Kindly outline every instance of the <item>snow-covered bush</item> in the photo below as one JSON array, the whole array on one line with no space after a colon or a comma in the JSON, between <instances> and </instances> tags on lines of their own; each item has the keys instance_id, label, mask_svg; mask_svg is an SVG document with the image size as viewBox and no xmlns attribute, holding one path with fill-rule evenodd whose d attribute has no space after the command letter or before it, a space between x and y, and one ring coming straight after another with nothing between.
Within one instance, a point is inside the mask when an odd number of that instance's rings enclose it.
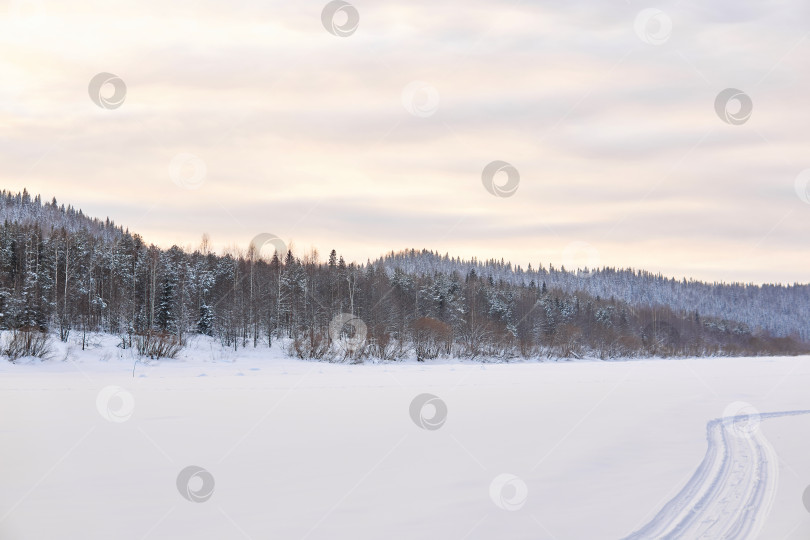
<instances>
[{"instance_id":1,"label":"snow-covered bush","mask_svg":"<svg viewBox=\"0 0 810 540\"><path fill-rule=\"evenodd\" d=\"M287 348L287 353L291 356L303 359L321 359L325 357L329 351L330 347L328 334L316 331L306 331L289 341Z\"/></svg>"},{"instance_id":2,"label":"snow-covered bush","mask_svg":"<svg viewBox=\"0 0 810 540\"><path fill-rule=\"evenodd\" d=\"M11 330L7 338L3 344L2 353L7 356L12 362L20 358L27 357L47 358L51 352L50 338L48 334L37 329L31 328L25 328Z\"/></svg>"},{"instance_id":3,"label":"snow-covered bush","mask_svg":"<svg viewBox=\"0 0 810 540\"><path fill-rule=\"evenodd\" d=\"M452 341L452 328L448 324L430 317L423 317L412 322L413 346L418 361L437 358L440 354L449 354L451 349Z\"/></svg>"},{"instance_id":4,"label":"snow-covered bush","mask_svg":"<svg viewBox=\"0 0 810 540\"><path fill-rule=\"evenodd\" d=\"M138 333L134 337L134 346L138 354L143 357L148 357L152 359L169 358L175 358L178 353L182 350L183 344L179 337L167 333L157 332Z\"/></svg>"},{"instance_id":5,"label":"snow-covered bush","mask_svg":"<svg viewBox=\"0 0 810 540\"><path fill-rule=\"evenodd\" d=\"M370 328L369 333L366 341L369 355L373 358L388 361L398 360L405 356L405 350L403 346L402 340L396 337L382 327Z\"/></svg>"}]
</instances>

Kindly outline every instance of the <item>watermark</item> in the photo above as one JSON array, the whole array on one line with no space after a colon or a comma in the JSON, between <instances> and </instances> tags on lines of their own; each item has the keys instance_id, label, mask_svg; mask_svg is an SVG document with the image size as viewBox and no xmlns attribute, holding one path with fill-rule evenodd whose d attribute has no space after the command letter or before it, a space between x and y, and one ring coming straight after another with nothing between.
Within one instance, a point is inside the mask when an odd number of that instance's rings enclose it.
<instances>
[{"instance_id":1,"label":"watermark","mask_svg":"<svg viewBox=\"0 0 810 540\"><path fill-rule=\"evenodd\" d=\"M102 389L98 394L96 400L96 406L99 413L105 420L116 423L121 423L127 421L132 416L134 409L134 398L132 394L124 388L115 385L111 385Z\"/></svg>"},{"instance_id":2,"label":"watermark","mask_svg":"<svg viewBox=\"0 0 810 540\"><path fill-rule=\"evenodd\" d=\"M805 508L810 514L810 485L808 485L804 491L803 493L802 500Z\"/></svg>"},{"instance_id":3,"label":"watermark","mask_svg":"<svg viewBox=\"0 0 810 540\"><path fill-rule=\"evenodd\" d=\"M189 153L179 153L170 161L168 169L170 178L174 184L183 189L190 190L195 190L199 188L204 184L207 173L207 167L204 161L196 155Z\"/></svg>"},{"instance_id":4,"label":"watermark","mask_svg":"<svg viewBox=\"0 0 810 540\"><path fill-rule=\"evenodd\" d=\"M215 483L213 475L205 469L201 467L192 465L186 467L178 474L176 482L177 488L182 497L191 502L200 503L205 502L210 499L214 491Z\"/></svg>"},{"instance_id":5,"label":"watermark","mask_svg":"<svg viewBox=\"0 0 810 540\"><path fill-rule=\"evenodd\" d=\"M736 401L725 407L723 414L723 423L725 428L737 437L746 438L751 437L759 429L760 419L760 415L757 409L751 404L746 402Z\"/></svg>"},{"instance_id":6,"label":"watermark","mask_svg":"<svg viewBox=\"0 0 810 540\"><path fill-rule=\"evenodd\" d=\"M586 242L580 241L575 241L566 245L562 253L562 263L566 270L573 273L576 273L577 277L591 277L599 268L601 264L601 258L598 249Z\"/></svg>"},{"instance_id":7,"label":"watermark","mask_svg":"<svg viewBox=\"0 0 810 540\"><path fill-rule=\"evenodd\" d=\"M127 89L126 85L120 77L111 73L103 72L94 76L90 81L88 87L88 92L91 100L99 107L105 109L116 109L122 105L126 97Z\"/></svg>"},{"instance_id":8,"label":"watermark","mask_svg":"<svg viewBox=\"0 0 810 540\"><path fill-rule=\"evenodd\" d=\"M438 90L434 86L422 81L412 81L402 90L401 99L403 106L411 115L423 118L427 118L435 114L438 109L440 99Z\"/></svg>"},{"instance_id":9,"label":"watermark","mask_svg":"<svg viewBox=\"0 0 810 540\"><path fill-rule=\"evenodd\" d=\"M651 45L661 45L667 42L671 36L673 24L669 16L664 12L655 8L648 8L639 12L635 18L634 25L635 32L639 38L644 42Z\"/></svg>"},{"instance_id":10,"label":"watermark","mask_svg":"<svg viewBox=\"0 0 810 540\"><path fill-rule=\"evenodd\" d=\"M752 113L753 107L752 99L742 91L734 88L727 88L718 94L715 101L715 111L719 118L728 124L735 125L741 125L747 122Z\"/></svg>"},{"instance_id":11,"label":"watermark","mask_svg":"<svg viewBox=\"0 0 810 540\"><path fill-rule=\"evenodd\" d=\"M324 6L321 16L321 20L325 29L332 34L339 37L346 37L350 36L357 30L359 23L359 14L357 10L353 5L341 0L333 0Z\"/></svg>"},{"instance_id":12,"label":"watermark","mask_svg":"<svg viewBox=\"0 0 810 540\"><path fill-rule=\"evenodd\" d=\"M520 176L516 168L512 165L504 161L496 160L486 165L482 172L482 182L486 190L491 194L501 198L510 197L515 194L520 182ZM501 176L506 175L506 181L496 182L496 176Z\"/></svg>"},{"instance_id":13,"label":"watermark","mask_svg":"<svg viewBox=\"0 0 810 540\"><path fill-rule=\"evenodd\" d=\"M810 169L805 169L796 176L795 183L795 190L798 197L805 203L810 204Z\"/></svg>"},{"instance_id":14,"label":"watermark","mask_svg":"<svg viewBox=\"0 0 810 540\"><path fill-rule=\"evenodd\" d=\"M367 335L367 326L360 318L348 313L341 313L334 316L329 325L329 335L332 343L336 345L338 349L347 353L352 354L361 348L365 343Z\"/></svg>"},{"instance_id":15,"label":"watermark","mask_svg":"<svg viewBox=\"0 0 810 540\"><path fill-rule=\"evenodd\" d=\"M446 421L448 412L447 406L443 400L436 396L428 393L424 393L415 397L412 401L409 408L409 413L411 418L416 425L421 428L430 431L437 430L443 426Z\"/></svg>"},{"instance_id":16,"label":"watermark","mask_svg":"<svg viewBox=\"0 0 810 540\"><path fill-rule=\"evenodd\" d=\"M275 235L268 233L260 233L251 240L250 245L257 257L262 258L266 257L271 258L273 253L277 253L280 260L283 258L287 251L287 246L280 238Z\"/></svg>"},{"instance_id":17,"label":"watermark","mask_svg":"<svg viewBox=\"0 0 810 540\"><path fill-rule=\"evenodd\" d=\"M517 476L507 473L499 475L492 480L489 490L490 497L493 502L498 508L509 511L516 511L521 509L525 504L528 494L528 488L525 482Z\"/></svg>"}]
</instances>

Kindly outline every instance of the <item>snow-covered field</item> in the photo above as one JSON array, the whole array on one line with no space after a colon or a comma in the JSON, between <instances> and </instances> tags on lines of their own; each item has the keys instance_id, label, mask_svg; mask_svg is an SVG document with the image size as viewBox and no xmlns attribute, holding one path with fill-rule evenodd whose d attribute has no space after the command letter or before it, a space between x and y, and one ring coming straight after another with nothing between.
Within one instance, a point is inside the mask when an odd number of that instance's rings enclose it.
<instances>
[{"instance_id":1,"label":"snow-covered field","mask_svg":"<svg viewBox=\"0 0 810 540\"><path fill-rule=\"evenodd\" d=\"M662 360L490 363L456 362L340 365L290 360L275 349L224 351L213 341L197 340L176 359L135 365L129 352L115 348L114 338L100 337L92 349L67 351L60 343L52 360L0 364L0 539L348 538L586 539L647 537L804 539L810 537L810 516L801 499L810 481L810 413L810 358L718 358Z\"/></svg>"}]
</instances>

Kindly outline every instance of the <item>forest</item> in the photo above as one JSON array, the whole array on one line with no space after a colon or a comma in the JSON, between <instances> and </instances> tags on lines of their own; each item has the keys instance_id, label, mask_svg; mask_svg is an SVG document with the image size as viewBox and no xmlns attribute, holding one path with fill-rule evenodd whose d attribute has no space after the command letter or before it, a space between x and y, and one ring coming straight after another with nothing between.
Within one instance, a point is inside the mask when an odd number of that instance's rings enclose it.
<instances>
[{"instance_id":1,"label":"forest","mask_svg":"<svg viewBox=\"0 0 810 540\"><path fill-rule=\"evenodd\" d=\"M174 357L194 335L212 336L224 347L278 347L297 358L347 362L414 358L423 361L446 357L491 361L595 357L601 359L654 356L789 355L809 353L805 313L808 308L807 286L716 284L672 280L642 272L604 268L584 272L539 266L525 270L502 261L464 261L427 251L407 250L361 264L347 261L333 248L323 261L317 252L295 253L295 249L270 249L284 244L252 241L243 248L214 253L206 235L196 249L160 248L110 221L90 218L77 209L21 193L0 192L0 327L8 337L1 346L9 360L29 355L47 356L49 339L74 340L84 347L92 333L104 332L120 337L119 346L153 358ZM683 301L691 295L700 296L693 304ZM714 301L714 309L705 309L706 299ZM773 317L765 307L771 297Z\"/></svg>"}]
</instances>

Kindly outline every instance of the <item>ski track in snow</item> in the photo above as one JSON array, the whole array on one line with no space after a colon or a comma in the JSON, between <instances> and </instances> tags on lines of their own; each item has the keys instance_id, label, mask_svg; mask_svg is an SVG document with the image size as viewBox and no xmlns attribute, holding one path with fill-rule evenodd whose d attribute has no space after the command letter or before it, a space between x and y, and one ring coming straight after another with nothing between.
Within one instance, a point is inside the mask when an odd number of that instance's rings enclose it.
<instances>
[{"instance_id":1,"label":"ski track in snow","mask_svg":"<svg viewBox=\"0 0 810 540\"><path fill-rule=\"evenodd\" d=\"M777 459L774 451L758 427L747 429L751 416L741 415L711 420L707 425L708 448L703 460L683 489L672 499L645 525L623 540L661 539L755 539L771 508L778 478ZM810 410L759 413L759 421L770 418L808 414Z\"/></svg>"}]
</instances>

